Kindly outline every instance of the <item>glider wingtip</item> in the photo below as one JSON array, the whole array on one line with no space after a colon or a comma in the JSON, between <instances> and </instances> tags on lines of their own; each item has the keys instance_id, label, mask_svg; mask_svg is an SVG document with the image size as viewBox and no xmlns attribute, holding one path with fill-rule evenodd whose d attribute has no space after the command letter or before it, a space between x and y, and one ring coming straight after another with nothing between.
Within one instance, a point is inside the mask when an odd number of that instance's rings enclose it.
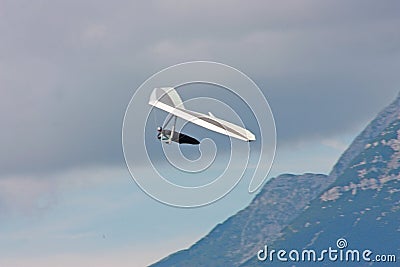
<instances>
[{"instance_id":1,"label":"glider wingtip","mask_svg":"<svg viewBox=\"0 0 400 267\"><path fill-rule=\"evenodd\" d=\"M256 140L256 138L254 134L250 134L248 137L248 141L251 142Z\"/></svg>"}]
</instances>

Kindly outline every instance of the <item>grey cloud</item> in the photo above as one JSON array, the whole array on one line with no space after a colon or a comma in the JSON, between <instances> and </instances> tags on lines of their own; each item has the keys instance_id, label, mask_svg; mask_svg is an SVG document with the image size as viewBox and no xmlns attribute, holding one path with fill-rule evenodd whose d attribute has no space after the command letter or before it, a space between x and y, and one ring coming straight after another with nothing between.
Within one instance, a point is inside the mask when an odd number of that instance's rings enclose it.
<instances>
[{"instance_id":1,"label":"grey cloud","mask_svg":"<svg viewBox=\"0 0 400 267\"><path fill-rule=\"evenodd\" d=\"M1 145L0 166L1 172L41 172L90 164L123 164L120 140L123 115L133 91L150 75L169 65L189 60L212 60L230 64L245 72L258 83L266 95L275 114L280 144L289 144L303 140L354 131L359 128L394 97L400 88L397 71L400 67L399 2L390 0L384 5L371 1L349 3L342 1L307 1L284 3L259 1L255 3L224 1L204 1L200 3L169 1L121 1L117 3L92 1L44 1L39 4L31 1L2 2L0 17L1 50L0 59L0 103Z\"/></svg>"}]
</instances>

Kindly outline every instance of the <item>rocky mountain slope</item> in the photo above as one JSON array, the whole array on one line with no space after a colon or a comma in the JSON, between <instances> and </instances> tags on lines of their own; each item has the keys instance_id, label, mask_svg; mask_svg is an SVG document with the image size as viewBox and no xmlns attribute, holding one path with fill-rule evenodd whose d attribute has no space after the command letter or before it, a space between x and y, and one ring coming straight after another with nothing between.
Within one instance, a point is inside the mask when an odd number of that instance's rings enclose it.
<instances>
[{"instance_id":1,"label":"rocky mountain slope","mask_svg":"<svg viewBox=\"0 0 400 267\"><path fill-rule=\"evenodd\" d=\"M355 139L352 143L341 156L340 158L333 168L329 176L335 179L342 174L352 160L364 149L365 145L375 138L390 124L400 116L400 92L398 97L388 106L381 111L367 126Z\"/></svg>"},{"instance_id":2,"label":"rocky mountain slope","mask_svg":"<svg viewBox=\"0 0 400 267\"><path fill-rule=\"evenodd\" d=\"M313 199L323 191L333 181L325 175L319 174L314 174L294 175L286 174L270 180L267 184L247 208L239 212L221 224L217 225L208 235L200 240L187 250L183 250L167 257L153 266L238 266L254 256L258 247L263 246L265 241L271 242L280 236L282 230L287 225L297 216L302 212L304 207Z\"/></svg>"},{"instance_id":3,"label":"rocky mountain slope","mask_svg":"<svg viewBox=\"0 0 400 267\"><path fill-rule=\"evenodd\" d=\"M200 240L190 248L173 254L153 266L251 266L276 265L277 262L261 262L257 260L257 252L265 245L278 249L302 249L335 247L338 238L345 238L349 244L349 248L369 249L377 253L397 255L400 262L400 113L400 96L377 116L353 142L337 162L329 176L319 174L291 175L282 175L269 181L249 206L213 229L207 236ZM309 266L310 262L291 262L288 266ZM374 265L374 262L353 262L354 266ZM339 262L318 262L315 266L337 264Z\"/></svg>"},{"instance_id":4,"label":"rocky mountain slope","mask_svg":"<svg viewBox=\"0 0 400 267\"><path fill-rule=\"evenodd\" d=\"M313 200L305 211L301 214L288 226L284 230L280 238L271 243L271 249L313 249L320 251L329 247L337 248L336 241L342 237L346 240L348 249L369 250L373 251L370 262L361 260L346 262L346 265L359 266L369 266L382 265L383 263L374 261L376 255L395 255L400 262L400 117L385 128L378 136L365 144L363 151L352 160L340 176L317 198ZM260 262L255 257L241 266L263 266L265 262ZM294 266L310 266L310 262L295 262ZM340 263L325 260L322 265L335 265ZM385 266L398 266L399 263L391 263L385 262ZM319 267L322 263L316 263Z\"/></svg>"}]
</instances>

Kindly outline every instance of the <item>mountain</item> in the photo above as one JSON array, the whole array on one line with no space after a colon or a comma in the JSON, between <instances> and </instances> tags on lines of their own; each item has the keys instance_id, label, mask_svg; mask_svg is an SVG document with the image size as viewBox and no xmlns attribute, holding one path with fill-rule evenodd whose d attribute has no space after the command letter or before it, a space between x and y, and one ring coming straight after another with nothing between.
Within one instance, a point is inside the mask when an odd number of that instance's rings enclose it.
<instances>
[{"instance_id":1,"label":"mountain","mask_svg":"<svg viewBox=\"0 0 400 267\"><path fill-rule=\"evenodd\" d=\"M187 250L183 250L171 255L151 266L238 266L254 256L258 249L257 248L263 246L265 241L271 242L280 236L280 231L302 212L307 203L308 203L318 195L333 181L325 175L319 174L311 174L297 175L285 174L270 180L267 185L258 194L247 208L239 212L221 224L217 225L210 233Z\"/></svg>"},{"instance_id":2,"label":"mountain","mask_svg":"<svg viewBox=\"0 0 400 267\"><path fill-rule=\"evenodd\" d=\"M322 249L330 247L336 248L336 241L341 238L345 238L349 248L369 249L376 253L399 255L397 260L400 260L400 149L400 94L395 101L381 112L357 137L340 158L328 176L320 174L282 175L269 181L248 207L217 226L205 237L188 249L173 254L152 266L251 266L276 265L277 262L262 262L257 260L257 252L266 245L271 249ZM291 262L291 266L309 266L310 262ZM373 262L356 262L354 266L373 265ZM324 262L318 265L340 264L337 262Z\"/></svg>"},{"instance_id":3,"label":"mountain","mask_svg":"<svg viewBox=\"0 0 400 267\"><path fill-rule=\"evenodd\" d=\"M355 139L352 143L341 156L340 158L333 168L329 176L335 179L340 175L343 174L344 170L348 167L351 161L360 153L361 153L367 143L371 142L371 140L375 138L390 124L400 116L400 92L398 97L388 106L379 113L369 124Z\"/></svg>"},{"instance_id":4,"label":"mountain","mask_svg":"<svg viewBox=\"0 0 400 267\"><path fill-rule=\"evenodd\" d=\"M375 138L366 143L362 152L353 159L338 178L324 192L311 202L307 209L283 230L279 239L267 244L271 245L270 249L295 249L299 251L313 249L317 251L331 247L337 250L336 240L345 238L349 250L363 250L367 249L373 252L370 258L374 259L374 255L395 255L400 261L400 127L400 116L392 122ZM361 258L360 262L349 261L346 265L359 266L372 266L382 264L377 262L365 262ZM257 258L254 257L240 266L263 266L265 262L258 262ZM295 266L309 266L310 262L296 262ZM323 262L324 266L338 263L327 260ZM385 266L398 266L398 263L386 263Z\"/></svg>"}]
</instances>

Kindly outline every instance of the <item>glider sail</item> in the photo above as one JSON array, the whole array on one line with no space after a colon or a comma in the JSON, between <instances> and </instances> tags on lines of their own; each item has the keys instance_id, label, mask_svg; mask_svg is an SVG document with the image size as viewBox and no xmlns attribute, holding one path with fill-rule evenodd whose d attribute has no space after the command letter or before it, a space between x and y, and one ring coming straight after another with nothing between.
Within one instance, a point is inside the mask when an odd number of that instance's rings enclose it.
<instances>
[{"instance_id":1,"label":"glider sail","mask_svg":"<svg viewBox=\"0 0 400 267\"><path fill-rule=\"evenodd\" d=\"M205 128L219 133L245 141L251 141L255 140L255 135L248 130L244 128L234 124L221 119L217 118L211 113L208 115L192 111L185 109L183 102L179 95L175 89L171 87L167 87L165 88L155 88L152 93L150 97L149 104L167 112L174 116L178 117Z\"/></svg>"}]
</instances>

